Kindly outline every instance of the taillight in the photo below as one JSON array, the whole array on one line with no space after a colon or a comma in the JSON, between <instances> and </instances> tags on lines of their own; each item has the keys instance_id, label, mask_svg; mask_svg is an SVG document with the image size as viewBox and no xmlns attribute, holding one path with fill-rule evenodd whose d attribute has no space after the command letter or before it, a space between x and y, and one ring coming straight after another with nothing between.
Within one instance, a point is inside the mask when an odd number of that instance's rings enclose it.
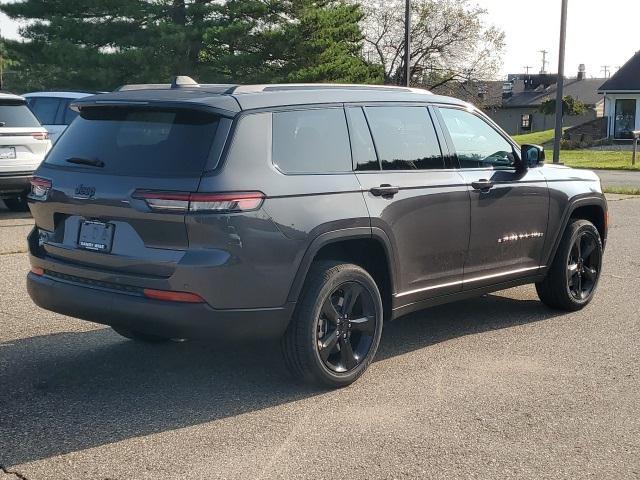
<instances>
[{"instance_id":1,"label":"taillight","mask_svg":"<svg viewBox=\"0 0 640 480\"><path fill-rule=\"evenodd\" d=\"M260 208L266 196L261 192L202 193L167 192L145 191L137 190L133 195L134 198L144 200L151 210L170 213L184 213L188 212L207 213L233 213L251 211Z\"/></svg>"},{"instance_id":2,"label":"taillight","mask_svg":"<svg viewBox=\"0 0 640 480\"><path fill-rule=\"evenodd\" d=\"M30 272L38 276L43 276L44 274L45 273L43 268L32 266Z\"/></svg>"},{"instance_id":3,"label":"taillight","mask_svg":"<svg viewBox=\"0 0 640 480\"><path fill-rule=\"evenodd\" d=\"M204 303L205 301L203 298L196 294L187 292L182 292L161 290L149 289L144 289L143 292L145 297L152 299L175 302L188 303Z\"/></svg>"},{"instance_id":4,"label":"taillight","mask_svg":"<svg viewBox=\"0 0 640 480\"><path fill-rule=\"evenodd\" d=\"M46 200L50 191L52 186L52 182L50 180L38 177L33 177L30 181L31 186L30 197L35 200Z\"/></svg>"},{"instance_id":5,"label":"taillight","mask_svg":"<svg viewBox=\"0 0 640 480\"><path fill-rule=\"evenodd\" d=\"M47 140L49 139L49 135L48 132L34 132L31 134L34 139L39 140Z\"/></svg>"}]
</instances>

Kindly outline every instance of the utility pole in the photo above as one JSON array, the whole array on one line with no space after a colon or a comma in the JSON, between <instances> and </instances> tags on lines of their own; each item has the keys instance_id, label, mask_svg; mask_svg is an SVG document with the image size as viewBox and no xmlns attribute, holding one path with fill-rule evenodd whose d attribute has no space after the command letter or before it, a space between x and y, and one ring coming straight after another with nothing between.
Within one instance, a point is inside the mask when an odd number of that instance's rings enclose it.
<instances>
[{"instance_id":1,"label":"utility pole","mask_svg":"<svg viewBox=\"0 0 640 480\"><path fill-rule=\"evenodd\" d=\"M604 78L609 78L610 76L610 66L606 65L601 67L601 70L604 74Z\"/></svg>"},{"instance_id":2,"label":"utility pole","mask_svg":"<svg viewBox=\"0 0 640 480\"><path fill-rule=\"evenodd\" d=\"M405 84L408 88L410 85L411 75L410 56L411 58L410 47L410 43L411 37L410 33L411 25L411 0L406 0L405 11L405 50L404 54L405 58Z\"/></svg>"},{"instance_id":3,"label":"utility pole","mask_svg":"<svg viewBox=\"0 0 640 480\"><path fill-rule=\"evenodd\" d=\"M567 20L568 0L562 0L561 22L560 35L558 74L557 86L556 103L555 133L554 142L553 163L559 163L560 155L560 147L562 135L563 105L564 73L566 38Z\"/></svg>"},{"instance_id":4,"label":"utility pole","mask_svg":"<svg viewBox=\"0 0 640 480\"><path fill-rule=\"evenodd\" d=\"M546 57L549 52L546 50L540 50L540 53L542 53L542 68L540 72L540 74L546 74L547 72L546 68L548 63Z\"/></svg>"},{"instance_id":5,"label":"utility pole","mask_svg":"<svg viewBox=\"0 0 640 480\"><path fill-rule=\"evenodd\" d=\"M523 67L527 76L528 74L529 76L530 70L533 68L530 66L525 66Z\"/></svg>"}]
</instances>

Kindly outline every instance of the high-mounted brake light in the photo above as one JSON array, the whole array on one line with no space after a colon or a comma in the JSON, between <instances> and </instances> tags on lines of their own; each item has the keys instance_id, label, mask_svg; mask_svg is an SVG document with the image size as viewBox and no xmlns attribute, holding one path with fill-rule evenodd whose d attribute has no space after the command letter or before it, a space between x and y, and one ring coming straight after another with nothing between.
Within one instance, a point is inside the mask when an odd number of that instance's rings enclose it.
<instances>
[{"instance_id":1,"label":"high-mounted brake light","mask_svg":"<svg viewBox=\"0 0 640 480\"><path fill-rule=\"evenodd\" d=\"M171 213L186 213L187 211L201 213L233 213L251 211L260 208L266 196L261 192L204 193L169 192L143 191L139 190L133 194L133 198L144 200L151 209L155 211Z\"/></svg>"},{"instance_id":2,"label":"high-mounted brake light","mask_svg":"<svg viewBox=\"0 0 640 480\"><path fill-rule=\"evenodd\" d=\"M50 180L38 177L33 177L30 181L31 189L30 193L30 197L35 200L46 200L50 191L52 186L52 182Z\"/></svg>"},{"instance_id":3,"label":"high-mounted brake light","mask_svg":"<svg viewBox=\"0 0 640 480\"><path fill-rule=\"evenodd\" d=\"M149 289L143 289L144 296L151 299L185 303L205 303L204 299L198 295L193 293L161 290Z\"/></svg>"},{"instance_id":4,"label":"high-mounted brake light","mask_svg":"<svg viewBox=\"0 0 640 480\"><path fill-rule=\"evenodd\" d=\"M34 132L31 134L34 139L39 140L47 140L49 139L49 135L48 132Z\"/></svg>"}]
</instances>

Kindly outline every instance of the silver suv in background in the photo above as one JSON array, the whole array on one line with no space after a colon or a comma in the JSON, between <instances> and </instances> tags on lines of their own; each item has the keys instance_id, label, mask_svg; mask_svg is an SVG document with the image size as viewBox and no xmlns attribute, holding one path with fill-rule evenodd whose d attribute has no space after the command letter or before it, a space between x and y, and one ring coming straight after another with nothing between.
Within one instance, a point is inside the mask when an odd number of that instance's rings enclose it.
<instances>
[{"instance_id":1,"label":"silver suv in background","mask_svg":"<svg viewBox=\"0 0 640 480\"><path fill-rule=\"evenodd\" d=\"M47 131L39 122L27 106L25 98L9 94L0 94L0 197L9 209L16 211L27 211L26 195L30 187L30 179L34 171L40 164L51 147Z\"/></svg>"},{"instance_id":2,"label":"silver suv in background","mask_svg":"<svg viewBox=\"0 0 640 480\"><path fill-rule=\"evenodd\" d=\"M77 116L77 112L68 107L74 101L94 94L90 92L56 91L44 91L42 92L34 92L23 94L27 101L28 106L48 132L51 140L54 144L67 127Z\"/></svg>"}]
</instances>

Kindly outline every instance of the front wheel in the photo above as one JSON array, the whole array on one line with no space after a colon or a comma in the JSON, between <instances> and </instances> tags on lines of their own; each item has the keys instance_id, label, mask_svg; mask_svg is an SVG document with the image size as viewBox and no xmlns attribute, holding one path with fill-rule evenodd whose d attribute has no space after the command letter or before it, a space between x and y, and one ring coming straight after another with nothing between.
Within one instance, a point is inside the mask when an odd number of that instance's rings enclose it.
<instances>
[{"instance_id":1,"label":"front wheel","mask_svg":"<svg viewBox=\"0 0 640 480\"><path fill-rule=\"evenodd\" d=\"M575 219L567 226L547 276L543 281L536 284L538 294L543 303L553 308L576 312L586 306L593 298L599 279L602 267L603 247L599 232L590 221Z\"/></svg>"},{"instance_id":2,"label":"front wheel","mask_svg":"<svg viewBox=\"0 0 640 480\"><path fill-rule=\"evenodd\" d=\"M309 274L295 314L282 340L282 347L286 365L294 376L308 382L332 388L344 387L352 383L362 375L373 359L379 345L383 323L383 312L381 296L378 287L369 273L357 265L334 262L322 261L313 264Z\"/></svg>"}]
</instances>

